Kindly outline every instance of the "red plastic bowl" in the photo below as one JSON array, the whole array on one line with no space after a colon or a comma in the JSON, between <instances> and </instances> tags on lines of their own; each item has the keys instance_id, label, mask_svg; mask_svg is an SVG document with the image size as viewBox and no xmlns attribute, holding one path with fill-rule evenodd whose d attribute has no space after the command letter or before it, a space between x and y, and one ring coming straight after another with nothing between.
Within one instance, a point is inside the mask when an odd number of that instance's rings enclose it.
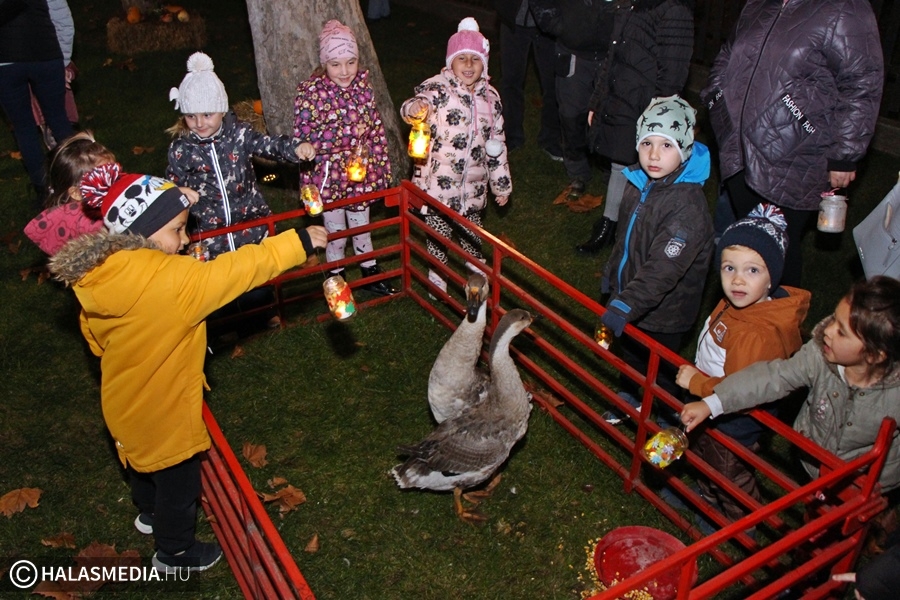
<instances>
[{"instance_id":1,"label":"red plastic bowl","mask_svg":"<svg viewBox=\"0 0 900 600\"><path fill-rule=\"evenodd\" d=\"M684 544L676 538L662 531L653 528L641 526L619 527L606 535L597 544L594 554L594 564L599 581L609 587L628 578L685 548ZM680 573L678 568L673 568L649 583L645 589L656 600L669 600L677 597L677 587ZM692 585L697 579L697 568L693 564Z\"/></svg>"}]
</instances>

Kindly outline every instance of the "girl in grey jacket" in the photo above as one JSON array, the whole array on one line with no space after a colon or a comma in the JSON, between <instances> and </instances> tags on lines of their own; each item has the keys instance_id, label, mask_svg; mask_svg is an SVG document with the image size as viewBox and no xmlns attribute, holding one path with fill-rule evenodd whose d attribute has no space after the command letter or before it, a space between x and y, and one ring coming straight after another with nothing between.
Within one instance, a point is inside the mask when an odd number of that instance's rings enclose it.
<instances>
[{"instance_id":1,"label":"girl in grey jacket","mask_svg":"<svg viewBox=\"0 0 900 600\"><path fill-rule=\"evenodd\" d=\"M756 363L726 378L714 388L714 393L701 401L685 404L680 418L690 432L707 418L739 411L782 398L798 388L808 387L809 393L793 425L795 430L843 460L851 460L871 450L883 418L890 417L900 422L900 281L889 277L879 276L854 284L847 296L838 303L835 312L817 325L811 339L792 358ZM885 492L900 485L900 448L896 435L879 480ZM802 461L811 478L818 477L818 465Z\"/></svg>"}]
</instances>

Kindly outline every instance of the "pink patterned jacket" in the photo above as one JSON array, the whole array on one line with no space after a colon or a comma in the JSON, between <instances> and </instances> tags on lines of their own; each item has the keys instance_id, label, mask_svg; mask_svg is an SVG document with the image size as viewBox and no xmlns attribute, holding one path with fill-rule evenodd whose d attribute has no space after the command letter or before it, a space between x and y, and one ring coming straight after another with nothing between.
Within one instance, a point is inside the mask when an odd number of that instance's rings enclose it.
<instances>
[{"instance_id":1,"label":"pink patterned jacket","mask_svg":"<svg viewBox=\"0 0 900 600\"><path fill-rule=\"evenodd\" d=\"M328 203L390 187L392 175L384 127L379 113L375 105L374 92L369 83L369 71L360 71L349 88L341 88L324 74L312 76L298 85L294 113L294 136L302 141L311 143L316 149L317 154L313 162L300 164L301 185L312 184L321 189L322 202ZM346 173L347 158L360 141L357 132L359 124L365 128L362 140L370 153L365 181L357 183L349 180ZM365 203L346 207L352 210L363 210Z\"/></svg>"},{"instance_id":2,"label":"pink patterned jacket","mask_svg":"<svg viewBox=\"0 0 900 600\"><path fill-rule=\"evenodd\" d=\"M407 100L401 109L401 114L407 115L406 107L416 99L426 100L430 108L427 120L431 127L432 145L427 164L415 166L413 183L453 210L464 216L485 210L488 187L495 196L508 196L513 193L503 126L502 107L498 91L483 78L476 83L474 91L470 93L450 69L444 68L439 74L425 81L415 88L416 96ZM490 138L502 143L502 152L496 157L487 156L485 145Z\"/></svg>"}]
</instances>

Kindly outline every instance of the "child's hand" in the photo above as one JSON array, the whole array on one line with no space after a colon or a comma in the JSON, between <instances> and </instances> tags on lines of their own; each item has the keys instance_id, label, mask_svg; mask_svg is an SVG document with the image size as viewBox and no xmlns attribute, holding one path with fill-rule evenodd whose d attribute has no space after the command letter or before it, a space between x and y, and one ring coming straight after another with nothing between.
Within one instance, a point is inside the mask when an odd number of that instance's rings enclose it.
<instances>
[{"instance_id":1,"label":"child's hand","mask_svg":"<svg viewBox=\"0 0 900 600\"><path fill-rule=\"evenodd\" d=\"M406 118L413 120L424 121L428 116L429 107L428 102L420 98L419 98L411 102L407 107L407 113Z\"/></svg>"},{"instance_id":2,"label":"child's hand","mask_svg":"<svg viewBox=\"0 0 900 600\"><path fill-rule=\"evenodd\" d=\"M711 411L708 405L702 401L698 401L685 404L680 414L681 421L686 427L686 431L689 432L711 415Z\"/></svg>"},{"instance_id":3,"label":"child's hand","mask_svg":"<svg viewBox=\"0 0 900 600\"><path fill-rule=\"evenodd\" d=\"M496 203L501 207L506 205L509 199L509 196L497 196L495 199Z\"/></svg>"},{"instance_id":4,"label":"child's hand","mask_svg":"<svg viewBox=\"0 0 900 600\"><path fill-rule=\"evenodd\" d=\"M308 226L305 231L310 235L310 240L314 247L319 248L324 248L327 244L327 230L322 226Z\"/></svg>"},{"instance_id":5,"label":"child's hand","mask_svg":"<svg viewBox=\"0 0 900 600\"><path fill-rule=\"evenodd\" d=\"M679 367L679 369L676 378L676 384L684 389L689 389L691 378L700 371L693 365L686 364Z\"/></svg>"},{"instance_id":6,"label":"child's hand","mask_svg":"<svg viewBox=\"0 0 900 600\"><path fill-rule=\"evenodd\" d=\"M297 148L295 152L296 156L301 160L305 161L309 161L315 159L316 151L313 145L307 142L305 142L300 144Z\"/></svg>"},{"instance_id":7,"label":"child's hand","mask_svg":"<svg viewBox=\"0 0 900 600\"><path fill-rule=\"evenodd\" d=\"M191 188L183 187L178 187L179 191L187 198L191 206L195 205L199 200L199 193Z\"/></svg>"}]
</instances>

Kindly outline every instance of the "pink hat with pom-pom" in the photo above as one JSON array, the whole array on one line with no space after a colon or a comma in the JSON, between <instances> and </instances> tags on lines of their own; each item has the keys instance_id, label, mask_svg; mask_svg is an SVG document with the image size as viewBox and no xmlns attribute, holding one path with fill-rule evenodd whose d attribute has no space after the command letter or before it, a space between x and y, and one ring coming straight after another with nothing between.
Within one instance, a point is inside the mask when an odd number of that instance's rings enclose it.
<instances>
[{"instance_id":1,"label":"pink hat with pom-pom","mask_svg":"<svg viewBox=\"0 0 900 600\"><path fill-rule=\"evenodd\" d=\"M357 41L351 29L337 20L329 20L323 27L319 35L320 62L324 64L329 61L344 58L359 58Z\"/></svg>"},{"instance_id":2,"label":"pink hat with pom-pom","mask_svg":"<svg viewBox=\"0 0 900 600\"><path fill-rule=\"evenodd\" d=\"M451 69L451 63L456 56L463 53L473 53L480 57L484 66L483 76L487 78L490 47L488 39L480 33L479 25L473 17L466 17L459 24L457 33L453 34L448 41L446 59L446 67Z\"/></svg>"}]
</instances>

